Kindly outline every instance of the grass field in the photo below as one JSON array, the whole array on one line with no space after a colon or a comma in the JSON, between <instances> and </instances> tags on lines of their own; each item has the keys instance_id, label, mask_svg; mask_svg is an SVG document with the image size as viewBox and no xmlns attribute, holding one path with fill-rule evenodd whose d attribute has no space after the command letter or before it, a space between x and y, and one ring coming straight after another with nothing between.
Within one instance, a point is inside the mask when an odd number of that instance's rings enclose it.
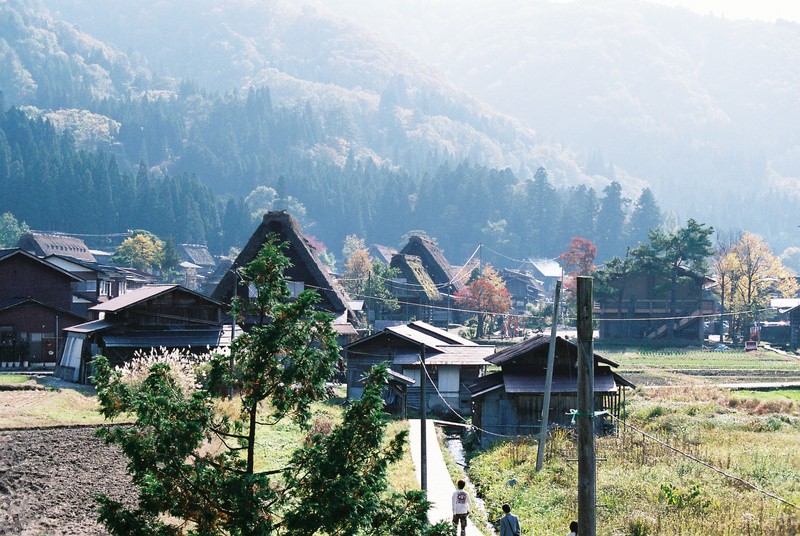
<instances>
[{"instance_id":1,"label":"grass field","mask_svg":"<svg viewBox=\"0 0 800 536\"><path fill-rule=\"evenodd\" d=\"M16 385L24 383L30 381L30 377L26 375L18 374L0 374L0 385Z\"/></svg>"},{"instance_id":2,"label":"grass field","mask_svg":"<svg viewBox=\"0 0 800 536\"><path fill-rule=\"evenodd\" d=\"M686 455L670 450L632 428L622 427L619 435L597 439L597 534L605 535L686 534L723 535L758 534L800 534L800 510L767 495L771 493L800 506L800 418L795 400L772 404L761 399L762 393L735 393L713 388L689 388L640 391L630 398L627 421L640 430L675 447ZM577 471L575 441L570 434L560 432L550 439L544 471L535 473L536 441L501 444L480 454L471 461L470 475L480 488L492 515L498 514L501 502L510 501L531 534L559 534L577 514ZM741 480L733 479L689 458L698 458ZM512 488L506 484L513 478L518 484ZM759 487L759 492L743 482Z\"/></svg>"},{"instance_id":3,"label":"grass field","mask_svg":"<svg viewBox=\"0 0 800 536\"><path fill-rule=\"evenodd\" d=\"M633 427L620 426L620 434L597 439L597 535L703 534L707 535L800 534L800 389L730 391L716 386L721 383L800 382L800 362L794 357L761 350L753 352L685 350L651 351L595 349L598 353L619 364L618 373L642 387L629 394L624 420ZM569 521L577 517L577 455L573 433L559 430L550 439L544 471L535 473L537 443L533 439L503 444L477 454L470 462L469 474L484 496L490 516L499 515L499 505L509 500L530 534L565 534ZM691 457L720 469L715 471ZM661 440L680 452L662 446ZM513 479L517 486L507 486Z\"/></svg>"}]
</instances>

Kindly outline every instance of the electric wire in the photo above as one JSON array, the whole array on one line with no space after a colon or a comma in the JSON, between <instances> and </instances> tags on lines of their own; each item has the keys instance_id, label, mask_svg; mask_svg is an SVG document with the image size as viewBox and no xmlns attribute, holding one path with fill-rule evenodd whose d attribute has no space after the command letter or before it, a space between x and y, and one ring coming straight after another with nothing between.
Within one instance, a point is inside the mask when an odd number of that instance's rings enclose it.
<instances>
[{"instance_id":1,"label":"electric wire","mask_svg":"<svg viewBox=\"0 0 800 536\"><path fill-rule=\"evenodd\" d=\"M608 414L615 420L621 423L625 426L641 434L645 437L672 451L677 453L718 473L728 478L736 481L764 495L799 510L799 506L748 481L740 477L731 474L709 463L681 450L627 422L624 420L613 415Z\"/></svg>"}]
</instances>

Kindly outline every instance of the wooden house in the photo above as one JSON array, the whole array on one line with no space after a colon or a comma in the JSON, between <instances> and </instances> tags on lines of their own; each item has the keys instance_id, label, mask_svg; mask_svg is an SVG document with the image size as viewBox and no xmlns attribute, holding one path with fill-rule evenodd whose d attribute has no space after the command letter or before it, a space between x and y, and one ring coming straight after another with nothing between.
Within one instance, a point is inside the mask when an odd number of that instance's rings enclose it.
<instances>
[{"instance_id":1,"label":"wooden house","mask_svg":"<svg viewBox=\"0 0 800 536\"><path fill-rule=\"evenodd\" d=\"M788 320L788 332L784 338L789 348L794 349L800 348L800 298L773 298L770 302L770 306Z\"/></svg>"},{"instance_id":2,"label":"wooden house","mask_svg":"<svg viewBox=\"0 0 800 536\"><path fill-rule=\"evenodd\" d=\"M176 251L181 260L187 262L197 265L198 269L201 274L209 273L213 272L216 267L216 262L208 250L207 246L198 244L177 244Z\"/></svg>"},{"instance_id":3,"label":"wooden house","mask_svg":"<svg viewBox=\"0 0 800 536\"><path fill-rule=\"evenodd\" d=\"M672 307L668 280L663 276L645 272L631 272L611 282L614 292L607 296L596 296L595 316L599 319L599 338L614 338L655 340L669 337L671 328L673 338L701 342L704 338L704 318L716 313L716 302L708 290L715 282L706 276L684 269L678 281L674 313Z\"/></svg>"},{"instance_id":4,"label":"wooden house","mask_svg":"<svg viewBox=\"0 0 800 536\"><path fill-rule=\"evenodd\" d=\"M486 375L467 385L473 405L472 421L484 445L498 438L537 435L540 430L550 336L540 335L504 349L488 357L487 362L500 367L500 371ZM572 427L571 412L577 409L577 345L557 336L551 391L551 401L548 417L551 426ZM624 402L625 388L634 386L612 370L617 364L595 353L594 358L594 411L606 411L618 417ZM599 415L595 422L596 432L602 432L609 423Z\"/></svg>"},{"instance_id":5,"label":"wooden house","mask_svg":"<svg viewBox=\"0 0 800 536\"><path fill-rule=\"evenodd\" d=\"M389 290L401 304L401 309L394 315L399 319L420 319L437 326L446 327L458 318L453 310L454 306L453 294L464 288L464 282L469 275L469 271L456 272L444 256L440 249L428 238L414 235L410 237L407 243L398 254L392 256L390 266L398 270L400 276L387 285Z\"/></svg>"},{"instance_id":6,"label":"wooden house","mask_svg":"<svg viewBox=\"0 0 800 536\"><path fill-rule=\"evenodd\" d=\"M135 290L90 308L93 320L66 329L67 335L63 354L55 374L65 380L85 383L91 375L91 360L98 355L105 355L113 365L120 365L131 359L137 351L146 351L153 348L184 349L196 353L205 353L211 348L230 345L231 327L226 325L226 315L222 304L178 285L152 285Z\"/></svg>"},{"instance_id":7,"label":"wooden house","mask_svg":"<svg viewBox=\"0 0 800 536\"><path fill-rule=\"evenodd\" d=\"M504 282L511 297L513 312L518 314L522 314L526 313L528 304L537 304L545 301L545 291L542 282L536 279L530 272L503 268L499 272L500 277Z\"/></svg>"},{"instance_id":8,"label":"wooden house","mask_svg":"<svg viewBox=\"0 0 800 536\"><path fill-rule=\"evenodd\" d=\"M523 269L529 270L533 277L542 283L545 294L552 302L552 297L554 293L556 282L563 277L563 269L555 259L539 259L537 260L529 260L523 264Z\"/></svg>"},{"instance_id":9,"label":"wooden house","mask_svg":"<svg viewBox=\"0 0 800 536\"><path fill-rule=\"evenodd\" d=\"M288 243L288 248L283 252L291 262L291 266L284 273L294 296L307 288L314 289L321 298L316 308L334 315L333 326L342 341L357 334L351 322L353 315L344 296L327 269L320 260L310 243L305 238L297 220L286 211L266 212L261 223L218 284L211 296L215 300L229 305L234 295L245 301L254 296L255 289L243 280L240 270L254 260L262 248L269 233L277 235L279 241ZM252 325L256 319L247 319L245 324Z\"/></svg>"},{"instance_id":10,"label":"wooden house","mask_svg":"<svg viewBox=\"0 0 800 536\"><path fill-rule=\"evenodd\" d=\"M452 415L454 411L461 415L469 415L471 409L470 396L464 385L478 379L487 365L485 358L494 353L494 346L480 345L421 321L416 321L405 325L390 326L379 332L346 345L344 349L347 374L347 396L351 399L358 399L363 391L362 379L374 365L384 362L394 372L411 379L413 383L407 385L407 402L409 407L419 409L421 402L421 381L424 376L427 380L426 387L427 409L442 415ZM424 357L426 375L422 368L420 360Z\"/></svg>"},{"instance_id":11,"label":"wooden house","mask_svg":"<svg viewBox=\"0 0 800 536\"><path fill-rule=\"evenodd\" d=\"M81 281L77 283L73 292L72 311L85 318L89 318L89 307L102 303L127 292L126 275L118 268L112 265L86 261L81 261L73 258L56 255L52 255L45 258L45 260L79 277Z\"/></svg>"},{"instance_id":12,"label":"wooden house","mask_svg":"<svg viewBox=\"0 0 800 536\"><path fill-rule=\"evenodd\" d=\"M58 255L83 261L96 262L96 259L85 243L81 239L68 235L53 233L27 232L20 236L17 247L33 254L39 257L46 257L52 255Z\"/></svg>"},{"instance_id":13,"label":"wooden house","mask_svg":"<svg viewBox=\"0 0 800 536\"><path fill-rule=\"evenodd\" d=\"M55 364L65 336L64 329L83 322L86 318L72 312L73 294L76 285L82 282L81 278L24 250L18 249L0 250L0 367L19 366L50 366Z\"/></svg>"}]
</instances>

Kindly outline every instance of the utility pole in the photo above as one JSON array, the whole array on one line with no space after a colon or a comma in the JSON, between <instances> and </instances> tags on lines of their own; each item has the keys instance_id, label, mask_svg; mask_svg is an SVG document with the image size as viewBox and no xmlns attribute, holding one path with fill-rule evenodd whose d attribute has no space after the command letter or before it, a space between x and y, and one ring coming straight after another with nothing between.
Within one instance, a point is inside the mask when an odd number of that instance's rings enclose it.
<instances>
[{"instance_id":1,"label":"utility pole","mask_svg":"<svg viewBox=\"0 0 800 536\"><path fill-rule=\"evenodd\" d=\"M426 392L427 374L425 366L425 347L423 343L421 348L420 377L421 384L420 419L420 434L421 442L420 473L421 489L427 492L427 420L426 416L427 410L427 400Z\"/></svg>"},{"instance_id":2,"label":"utility pole","mask_svg":"<svg viewBox=\"0 0 800 536\"><path fill-rule=\"evenodd\" d=\"M542 411L540 434L537 456L536 467L537 472L542 469L545 451L545 446L549 422L549 415L554 363L555 350L557 335L557 325L560 295L562 281L557 279L555 289L551 333L548 354L544 395Z\"/></svg>"},{"instance_id":3,"label":"utility pole","mask_svg":"<svg viewBox=\"0 0 800 536\"><path fill-rule=\"evenodd\" d=\"M592 296L592 277L578 276L577 281L577 311L578 357L577 399L578 405L576 416L578 432L578 515L579 533L583 536L596 536L596 460L594 426L594 366L592 312L593 307Z\"/></svg>"}]
</instances>

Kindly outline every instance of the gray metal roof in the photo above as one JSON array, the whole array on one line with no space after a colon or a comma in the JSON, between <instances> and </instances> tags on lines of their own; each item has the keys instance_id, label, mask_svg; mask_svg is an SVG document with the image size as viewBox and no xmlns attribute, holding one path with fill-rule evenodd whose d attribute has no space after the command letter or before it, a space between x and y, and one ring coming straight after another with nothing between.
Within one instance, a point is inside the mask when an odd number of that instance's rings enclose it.
<instances>
[{"instance_id":1,"label":"gray metal roof","mask_svg":"<svg viewBox=\"0 0 800 536\"><path fill-rule=\"evenodd\" d=\"M503 380L506 393L515 394L532 394L545 393L545 375L526 375L503 372ZM617 386L614 375L607 371L600 369L595 373L594 382L594 392L617 392ZM577 393L577 376L553 376L551 393Z\"/></svg>"},{"instance_id":2,"label":"gray metal roof","mask_svg":"<svg viewBox=\"0 0 800 536\"><path fill-rule=\"evenodd\" d=\"M437 365L488 365L486 358L494 353L494 346L463 346L453 345L451 346L441 346L436 348L442 352L430 356L426 356L426 364Z\"/></svg>"},{"instance_id":3,"label":"gray metal roof","mask_svg":"<svg viewBox=\"0 0 800 536\"><path fill-rule=\"evenodd\" d=\"M68 332L83 333L94 333L106 330L110 328L119 325L105 320L95 320L66 328L63 330Z\"/></svg>"},{"instance_id":4,"label":"gray metal roof","mask_svg":"<svg viewBox=\"0 0 800 536\"><path fill-rule=\"evenodd\" d=\"M142 348L153 347L166 347L170 348L179 347L206 347L215 348L219 346L225 346L230 344L230 331L227 329L227 338L225 331L221 328L210 328L208 329L178 330L150 331L146 332L132 332L104 335L103 340L106 347Z\"/></svg>"}]
</instances>

